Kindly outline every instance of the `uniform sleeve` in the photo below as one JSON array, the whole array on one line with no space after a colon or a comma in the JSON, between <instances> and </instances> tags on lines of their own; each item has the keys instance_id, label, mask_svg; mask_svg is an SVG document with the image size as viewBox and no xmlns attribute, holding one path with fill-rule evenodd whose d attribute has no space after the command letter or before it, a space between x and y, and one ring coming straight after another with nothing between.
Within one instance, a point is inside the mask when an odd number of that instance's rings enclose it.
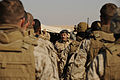
<instances>
[{"instance_id":1,"label":"uniform sleeve","mask_svg":"<svg viewBox=\"0 0 120 80\"><path fill-rule=\"evenodd\" d=\"M103 54L98 54L100 55L96 56L92 63L90 65L87 75L88 80L100 80L100 77L103 76L104 72L104 59L105 59Z\"/></svg>"}]
</instances>

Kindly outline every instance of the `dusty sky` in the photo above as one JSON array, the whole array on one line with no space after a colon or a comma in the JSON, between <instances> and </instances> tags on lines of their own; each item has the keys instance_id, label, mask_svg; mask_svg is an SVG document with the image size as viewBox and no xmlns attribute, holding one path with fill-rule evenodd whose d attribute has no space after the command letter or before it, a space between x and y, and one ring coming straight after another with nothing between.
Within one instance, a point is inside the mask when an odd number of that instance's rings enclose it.
<instances>
[{"instance_id":1,"label":"dusty sky","mask_svg":"<svg viewBox=\"0 0 120 80\"><path fill-rule=\"evenodd\" d=\"M42 24L47 25L73 25L77 24L82 21L87 22L87 18L89 17L90 19L90 23L96 20L99 20L99 13L100 9L104 4L110 2L111 4L111 2L117 5L118 6L120 6L120 1L118 0L21 0L23 3L26 10L27 11L33 14L34 18L36 18L40 20Z\"/></svg>"}]
</instances>

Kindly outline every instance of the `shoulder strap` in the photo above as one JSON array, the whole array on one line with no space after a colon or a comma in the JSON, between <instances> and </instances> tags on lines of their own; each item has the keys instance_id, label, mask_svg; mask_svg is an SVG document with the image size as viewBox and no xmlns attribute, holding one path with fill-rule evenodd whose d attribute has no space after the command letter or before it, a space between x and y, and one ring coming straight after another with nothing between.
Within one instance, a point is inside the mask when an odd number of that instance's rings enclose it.
<instances>
[{"instance_id":1,"label":"shoulder strap","mask_svg":"<svg viewBox=\"0 0 120 80\"><path fill-rule=\"evenodd\" d=\"M104 46L111 54L115 51L117 51L120 47L120 45L119 45L112 43L107 43L109 44L104 44Z\"/></svg>"}]
</instances>

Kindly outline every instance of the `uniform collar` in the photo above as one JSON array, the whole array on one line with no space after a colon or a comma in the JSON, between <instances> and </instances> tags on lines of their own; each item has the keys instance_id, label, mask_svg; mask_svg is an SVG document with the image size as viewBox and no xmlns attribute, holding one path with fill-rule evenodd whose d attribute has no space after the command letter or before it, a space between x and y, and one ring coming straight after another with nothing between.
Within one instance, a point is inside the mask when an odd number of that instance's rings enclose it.
<instances>
[{"instance_id":1,"label":"uniform collar","mask_svg":"<svg viewBox=\"0 0 120 80\"><path fill-rule=\"evenodd\" d=\"M115 41L114 34L113 33L109 33L102 31L94 31L93 34L97 40L104 41L109 41L114 42Z\"/></svg>"},{"instance_id":2,"label":"uniform collar","mask_svg":"<svg viewBox=\"0 0 120 80\"><path fill-rule=\"evenodd\" d=\"M13 42L17 40L23 39L24 36L23 32L19 29L21 28L16 25L12 24L0 24L0 34L2 37L0 40L1 43L9 43Z\"/></svg>"},{"instance_id":3,"label":"uniform collar","mask_svg":"<svg viewBox=\"0 0 120 80\"><path fill-rule=\"evenodd\" d=\"M101 30L108 33L111 33L110 28L110 26L108 25L102 25Z\"/></svg>"},{"instance_id":4,"label":"uniform collar","mask_svg":"<svg viewBox=\"0 0 120 80\"><path fill-rule=\"evenodd\" d=\"M20 26L13 24L0 24L0 29L5 29L3 28L11 29L16 28L20 29Z\"/></svg>"}]
</instances>

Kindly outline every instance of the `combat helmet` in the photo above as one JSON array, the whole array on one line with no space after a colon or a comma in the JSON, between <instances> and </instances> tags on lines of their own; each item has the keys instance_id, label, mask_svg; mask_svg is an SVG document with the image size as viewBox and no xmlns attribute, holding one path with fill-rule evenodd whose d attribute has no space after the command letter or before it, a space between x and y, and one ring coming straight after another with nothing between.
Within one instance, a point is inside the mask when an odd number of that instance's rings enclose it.
<instances>
[{"instance_id":1,"label":"combat helmet","mask_svg":"<svg viewBox=\"0 0 120 80\"><path fill-rule=\"evenodd\" d=\"M77 26L77 32L85 32L87 30L88 24L85 22L80 22Z\"/></svg>"}]
</instances>

